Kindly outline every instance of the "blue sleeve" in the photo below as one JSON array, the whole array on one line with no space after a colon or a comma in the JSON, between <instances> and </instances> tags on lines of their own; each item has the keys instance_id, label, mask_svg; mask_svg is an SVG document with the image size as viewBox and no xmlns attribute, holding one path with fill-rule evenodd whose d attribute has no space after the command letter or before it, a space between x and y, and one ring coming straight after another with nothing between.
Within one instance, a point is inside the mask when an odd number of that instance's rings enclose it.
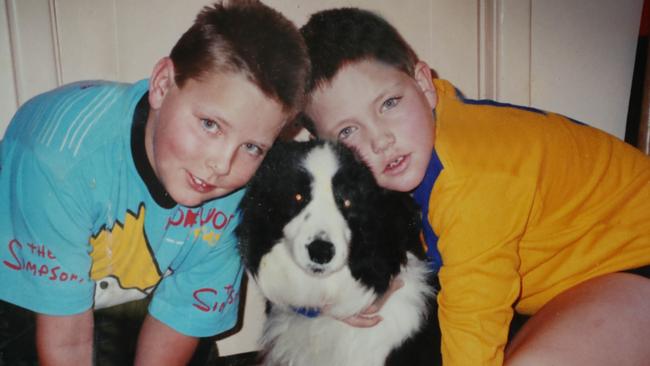
<instances>
[{"instance_id":1,"label":"blue sleeve","mask_svg":"<svg viewBox=\"0 0 650 366\"><path fill-rule=\"evenodd\" d=\"M222 234L216 245L210 246L198 239L188 254L174 268L173 273L167 274L156 289L149 310L151 315L179 332L189 336L202 337L211 336L228 330L235 326L238 314L240 285L244 270L237 247L237 241L233 231L239 221L237 215L228 226L228 230Z\"/></svg>"},{"instance_id":2,"label":"blue sleeve","mask_svg":"<svg viewBox=\"0 0 650 366\"><path fill-rule=\"evenodd\" d=\"M92 307L94 286L89 277L91 265L88 242L91 230L91 216L88 211L87 196L78 173L51 151L19 141L6 139L3 143L3 160L0 172L0 214L3 218L0 228L0 288L0 298L40 313L55 315L70 315L84 311Z\"/></svg>"}]
</instances>

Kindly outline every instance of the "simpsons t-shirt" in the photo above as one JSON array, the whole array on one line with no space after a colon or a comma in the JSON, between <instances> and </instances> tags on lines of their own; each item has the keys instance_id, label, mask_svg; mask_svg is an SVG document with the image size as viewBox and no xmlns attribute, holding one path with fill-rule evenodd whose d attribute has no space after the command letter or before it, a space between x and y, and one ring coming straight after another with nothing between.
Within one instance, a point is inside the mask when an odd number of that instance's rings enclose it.
<instances>
[{"instance_id":1,"label":"simpsons t-shirt","mask_svg":"<svg viewBox=\"0 0 650 366\"><path fill-rule=\"evenodd\" d=\"M233 232L238 222L237 207L243 192L239 191L194 208L177 205L166 193L155 177L144 152L144 128L148 107L146 103L147 79L133 84L93 81L70 84L35 97L19 109L6 132L0 154L0 298L36 312L53 315L69 315L139 299L151 294L150 314L179 332L193 336L208 336L230 329L236 322L242 269Z\"/></svg>"}]
</instances>

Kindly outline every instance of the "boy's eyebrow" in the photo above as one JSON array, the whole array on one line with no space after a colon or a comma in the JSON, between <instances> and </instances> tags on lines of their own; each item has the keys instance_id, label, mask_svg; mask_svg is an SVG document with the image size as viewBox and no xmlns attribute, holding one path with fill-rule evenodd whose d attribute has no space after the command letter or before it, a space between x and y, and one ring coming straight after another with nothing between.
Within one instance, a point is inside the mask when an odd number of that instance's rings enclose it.
<instances>
[{"instance_id":1,"label":"boy's eyebrow","mask_svg":"<svg viewBox=\"0 0 650 366\"><path fill-rule=\"evenodd\" d=\"M269 142L265 142L261 140L257 140L256 138L251 138L249 141L254 144L265 150L266 150L272 146L273 142L273 141ZM227 129L231 129L232 127L232 123L231 123L226 119L220 116L218 117L214 117L221 125Z\"/></svg>"},{"instance_id":2,"label":"boy's eyebrow","mask_svg":"<svg viewBox=\"0 0 650 366\"><path fill-rule=\"evenodd\" d=\"M218 113L213 110L207 109L209 110L205 110L201 113L206 117L203 118L207 118L215 121L222 125L221 127L231 128L232 124L229 120L219 113Z\"/></svg>"},{"instance_id":3,"label":"boy's eyebrow","mask_svg":"<svg viewBox=\"0 0 650 366\"><path fill-rule=\"evenodd\" d=\"M221 124L223 125L225 125L221 127L224 127L231 128L232 124L226 119L220 116L214 116L216 117L211 117L213 118Z\"/></svg>"},{"instance_id":4,"label":"boy's eyebrow","mask_svg":"<svg viewBox=\"0 0 650 366\"><path fill-rule=\"evenodd\" d=\"M259 141L255 139L251 139L251 142L256 145L265 150L269 149L273 144L273 140L269 143L263 141Z\"/></svg>"},{"instance_id":5,"label":"boy's eyebrow","mask_svg":"<svg viewBox=\"0 0 650 366\"><path fill-rule=\"evenodd\" d=\"M373 104L375 104L386 98L386 96L391 94L393 89L399 87L403 84L403 80L398 80L391 84L390 86L383 89L376 98L373 99Z\"/></svg>"},{"instance_id":6,"label":"boy's eyebrow","mask_svg":"<svg viewBox=\"0 0 650 366\"><path fill-rule=\"evenodd\" d=\"M249 143L251 143L257 146L258 146L264 150L268 150L273 144L273 141L267 142L262 141L255 138L251 138L250 140L249 138ZM222 117L209 117L215 119L220 123L221 127L226 129L230 129L232 128L232 124L226 119Z\"/></svg>"},{"instance_id":7,"label":"boy's eyebrow","mask_svg":"<svg viewBox=\"0 0 650 366\"><path fill-rule=\"evenodd\" d=\"M391 84L387 87L381 89L380 93L374 98L372 100L372 105L376 104L380 101L386 98L386 96L391 94L393 90L400 87L404 84L404 80L397 80ZM337 130L340 126L348 123L355 119L350 117L346 117L344 118L338 119L335 123L331 128L333 130Z\"/></svg>"}]
</instances>

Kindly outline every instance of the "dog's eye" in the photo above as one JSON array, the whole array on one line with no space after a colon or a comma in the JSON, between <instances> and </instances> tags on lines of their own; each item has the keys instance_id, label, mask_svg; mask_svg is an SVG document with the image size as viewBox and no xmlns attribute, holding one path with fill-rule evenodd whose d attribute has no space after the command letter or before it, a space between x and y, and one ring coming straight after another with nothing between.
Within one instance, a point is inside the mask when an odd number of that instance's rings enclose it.
<instances>
[{"instance_id":1,"label":"dog's eye","mask_svg":"<svg viewBox=\"0 0 650 366\"><path fill-rule=\"evenodd\" d=\"M294 197L296 202L302 202L303 200L303 196L299 193L297 193Z\"/></svg>"},{"instance_id":2,"label":"dog's eye","mask_svg":"<svg viewBox=\"0 0 650 366\"><path fill-rule=\"evenodd\" d=\"M344 207L346 208L350 208L351 206L351 201L348 199L344 199L343 204Z\"/></svg>"}]
</instances>

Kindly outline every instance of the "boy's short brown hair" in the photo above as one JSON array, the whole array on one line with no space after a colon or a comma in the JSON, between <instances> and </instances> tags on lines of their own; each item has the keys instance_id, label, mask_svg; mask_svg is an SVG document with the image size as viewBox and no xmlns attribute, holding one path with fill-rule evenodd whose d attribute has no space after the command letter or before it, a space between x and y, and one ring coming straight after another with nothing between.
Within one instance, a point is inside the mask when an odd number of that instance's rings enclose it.
<instances>
[{"instance_id":1,"label":"boy's short brown hair","mask_svg":"<svg viewBox=\"0 0 650 366\"><path fill-rule=\"evenodd\" d=\"M414 68L418 61L416 53L393 26L380 16L372 12L356 8L340 8L321 11L313 14L308 21L300 30L305 40L312 65L312 71L307 90L310 93L316 88L331 81L343 65L364 60L376 60L396 68L414 77Z\"/></svg>"},{"instance_id":2,"label":"boy's short brown hair","mask_svg":"<svg viewBox=\"0 0 650 366\"><path fill-rule=\"evenodd\" d=\"M302 38L294 24L277 11L255 0L232 0L228 2L218 2L203 8L196 18L194 23L181 37L171 51L170 57L174 65L176 84L181 88L188 79L200 80L203 76L214 73L241 72L267 96L279 102L287 113L293 114L301 108L304 101L305 86L310 70L308 55Z\"/></svg>"}]
</instances>

